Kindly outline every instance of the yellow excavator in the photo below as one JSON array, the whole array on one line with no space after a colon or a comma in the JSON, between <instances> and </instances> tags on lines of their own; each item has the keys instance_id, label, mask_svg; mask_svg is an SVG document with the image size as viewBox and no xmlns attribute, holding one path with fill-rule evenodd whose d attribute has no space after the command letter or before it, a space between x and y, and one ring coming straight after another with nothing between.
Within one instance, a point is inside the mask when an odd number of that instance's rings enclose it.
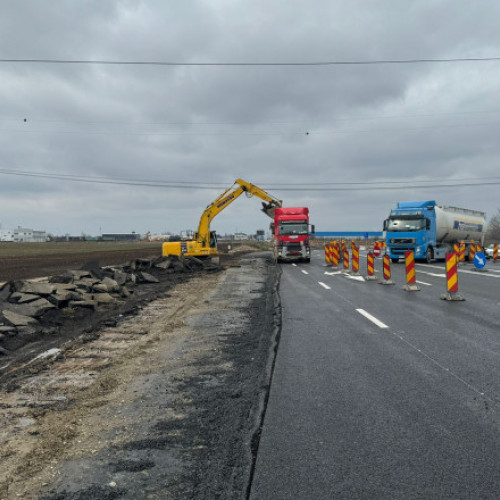
<instances>
[{"instance_id":1,"label":"yellow excavator","mask_svg":"<svg viewBox=\"0 0 500 500\"><path fill-rule=\"evenodd\" d=\"M237 179L232 186L223 193L206 208L201 216L197 232L194 233L192 240L184 240L172 242L165 242L162 247L162 256L191 256L199 258L217 256L217 240L215 231L210 231L210 224L213 218L244 193L248 196L257 196L263 200L263 206L262 211L272 218L274 218L274 208L282 206L282 201L275 198L265 191L257 186L247 182L241 179Z\"/></svg>"}]
</instances>

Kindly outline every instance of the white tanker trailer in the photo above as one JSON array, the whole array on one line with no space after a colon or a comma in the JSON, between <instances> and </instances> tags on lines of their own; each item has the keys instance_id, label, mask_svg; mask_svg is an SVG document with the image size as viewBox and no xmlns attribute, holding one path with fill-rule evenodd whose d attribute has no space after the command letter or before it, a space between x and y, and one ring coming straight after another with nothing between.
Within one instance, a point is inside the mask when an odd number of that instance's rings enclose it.
<instances>
[{"instance_id":1,"label":"white tanker trailer","mask_svg":"<svg viewBox=\"0 0 500 500\"><path fill-rule=\"evenodd\" d=\"M478 211L454 207L436 205L435 201L424 201L398 202L397 208L392 210L389 217L384 222L387 250L393 262L397 262L400 258L404 257L406 251L410 250L414 251L416 259L430 261L434 259L444 259L447 253L453 251L453 245L462 241L466 242L467 248L466 253L468 257L471 242L483 244L486 225L486 213Z\"/></svg>"}]
</instances>

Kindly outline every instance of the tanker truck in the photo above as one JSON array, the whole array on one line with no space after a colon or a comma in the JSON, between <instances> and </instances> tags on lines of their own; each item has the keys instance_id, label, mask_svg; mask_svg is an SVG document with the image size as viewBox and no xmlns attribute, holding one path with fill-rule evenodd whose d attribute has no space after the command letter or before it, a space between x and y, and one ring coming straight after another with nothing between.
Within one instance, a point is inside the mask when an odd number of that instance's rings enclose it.
<instances>
[{"instance_id":1,"label":"tanker truck","mask_svg":"<svg viewBox=\"0 0 500 500\"><path fill-rule=\"evenodd\" d=\"M430 262L434 259L446 259L446 253L452 252L454 243L465 242L467 259L471 243L479 243L483 245L486 221L486 213L479 211L448 206L437 205L435 200L430 201L420 201L398 202L397 207L390 212L389 218L384 221L384 228L386 244L386 251L393 262L398 262L400 258L404 258L406 251L413 250L416 260L423 260Z\"/></svg>"}]
</instances>

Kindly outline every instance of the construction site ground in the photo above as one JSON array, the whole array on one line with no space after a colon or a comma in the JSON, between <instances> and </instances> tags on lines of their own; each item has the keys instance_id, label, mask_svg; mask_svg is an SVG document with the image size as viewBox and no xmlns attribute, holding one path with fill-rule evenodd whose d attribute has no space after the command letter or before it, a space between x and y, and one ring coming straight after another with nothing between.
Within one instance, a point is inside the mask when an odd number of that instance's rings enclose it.
<instances>
[{"instance_id":1,"label":"construction site ground","mask_svg":"<svg viewBox=\"0 0 500 500\"><path fill-rule=\"evenodd\" d=\"M244 499L247 495L278 335L280 317L277 290L277 270L269 253L241 251L237 253L222 255L219 269L175 274L156 273L160 282L141 285L131 297L109 310L97 312L82 312L70 318L61 317L59 335L39 340L0 360L0 499L76 500L123 499ZM0 281L14 278L0 273ZM61 265L58 272L81 263L70 266ZM44 268L43 258L38 268Z\"/></svg>"}]
</instances>

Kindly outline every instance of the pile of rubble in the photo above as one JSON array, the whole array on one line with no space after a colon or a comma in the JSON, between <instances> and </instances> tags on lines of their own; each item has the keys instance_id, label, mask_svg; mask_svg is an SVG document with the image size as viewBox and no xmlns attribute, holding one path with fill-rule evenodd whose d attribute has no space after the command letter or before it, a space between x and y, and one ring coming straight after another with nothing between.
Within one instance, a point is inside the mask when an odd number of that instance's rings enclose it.
<instances>
[{"instance_id":1,"label":"pile of rubble","mask_svg":"<svg viewBox=\"0 0 500 500\"><path fill-rule=\"evenodd\" d=\"M42 319L50 311L57 310L66 315L71 315L75 310L83 308L94 311L110 307L124 301L132 295L136 286L147 283L159 283L159 279L152 274L161 273L185 273L213 267L195 258L179 259L175 257L161 258L153 259L137 259L123 266L99 268L98 264L83 266L89 270L76 270L68 271L63 274L42 279L23 281L12 281L0 286L0 356L7 355L9 351L5 347L6 343L17 348L37 338L41 335L57 333L57 327L44 325Z\"/></svg>"}]
</instances>

